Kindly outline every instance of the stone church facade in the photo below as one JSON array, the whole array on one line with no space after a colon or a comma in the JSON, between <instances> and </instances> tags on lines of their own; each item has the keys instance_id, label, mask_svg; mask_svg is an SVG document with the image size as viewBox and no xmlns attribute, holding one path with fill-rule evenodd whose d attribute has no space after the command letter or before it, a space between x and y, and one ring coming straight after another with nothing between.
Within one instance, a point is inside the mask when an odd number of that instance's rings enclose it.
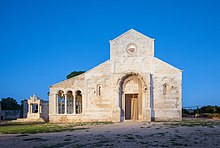
<instances>
[{"instance_id":1,"label":"stone church facade","mask_svg":"<svg viewBox=\"0 0 220 148\"><path fill-rule=\"evenodd\" d=\"M110 59L90 70L80 75L50 86L49 105L49 120L54 123L73 122L123 122L128 120L151 121L182 121L182 71L159 59L154 56L154 39L148 37L132 29L110 41Z\"/></svg>"}]
</instances>

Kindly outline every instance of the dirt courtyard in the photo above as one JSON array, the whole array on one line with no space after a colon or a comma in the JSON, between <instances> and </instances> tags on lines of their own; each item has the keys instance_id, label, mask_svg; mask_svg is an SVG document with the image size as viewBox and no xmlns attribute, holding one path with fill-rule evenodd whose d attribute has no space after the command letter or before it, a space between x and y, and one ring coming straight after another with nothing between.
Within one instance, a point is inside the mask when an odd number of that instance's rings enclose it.
<instances>
[{"instance_id":1,"label":"dirt courtyard","mask_svg":"<svg viewBox=\"0 0 220 148\"><path fill-rule=\"evenodd\" d=\"M215 148L220 147L220 125L204 126L196 126L172 125L164 123L154 123L132 122L126 122L124 123L117 123L106 125L96 125L90 126L76 127L74 131L61 132L51 133L29 134L13 134L9 135L5 134L0 134L0 147L3 148L20 148L20 147L24 148L28 147L39 148L45 147L49 148L66 147L136 147L134 148L141 147L198 147Z\"/></svg>"}]
</instances>

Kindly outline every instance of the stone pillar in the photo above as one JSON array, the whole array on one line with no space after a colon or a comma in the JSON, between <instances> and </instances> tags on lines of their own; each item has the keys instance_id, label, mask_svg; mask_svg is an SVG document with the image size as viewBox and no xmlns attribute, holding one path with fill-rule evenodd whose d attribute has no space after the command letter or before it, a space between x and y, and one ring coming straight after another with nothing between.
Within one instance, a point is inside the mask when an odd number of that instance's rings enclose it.
<instances>
[{"instance_id":1,"label":"stone pillar","mask_svg":"<svg viewBox=\"0 0 220 148\"><path fill-rule=\"evenodd\" d=\"M121 97L120 99L119 94L120 93L118 89L117 88L116 86L114 89L114 96L113 94L114 98L113 107L114 105L113 112L113 116L112 121L115 122L120 122L121 120L121 114L120 101Z\"/></svg>"},{"instance_id":2,"label":"stone pillar","mask_svg":"<svg viewBox=\"0 0 220 148\"><path fill-rule=\"evenodd\" d=\"M64 108L65 110L64 114L67 114L67 94L65 94L65 107Z\"/></svg>"},{"instance_id":3,"label":"stone pillar","mask_svg":"<svg viewBox=\"0 0 220 148\"><path fill-rule=\"evenodd\" d=\"M54 113L57 114L58 114L57 110L58 112L58 107L57 103L58 105L57 101L58 103L57 98L57 94L55 94L54 97Z\"/></svg>"},{"instance_id":4,"label":"stone pillar","mask_svg":"<svg viewBox=\"0 0 220 148\"><path fill-rule=\"evenodd\" d=\"M30 106L29 101L27 106L28 108L28 113L30 113Z\"/></svg>"},{"instance_id":5,"label":"stone pillar","mask_svg":"<svg viewBox=\"0 0 220 148\"><path fill-rule=\"evenodd\" d=\"M38 106L39 114L41 114L41 103L38 103Z\"/></svg>"},{"instance_id":6,"label":"stone pillar","mask_svg":"<svg viewBox=\"0 0 220 148\"><path fill-rule=\"evenodd\" d=\"M81 102L81 114L85 112L85 101L84 101L85 99L84 99L84 93L81 92L81 94L82 96L81 96L81 100L83 101ZM84 100L83 100L84 99Z\"/></svg>"},{"instance_id":7,"label":"stone pillar","mask_svg":"<svg viewBox=\"0 0 220 148\"><path fill-rule=\"evenodd\" d=\"M29 113L32 113L32 106L33 105L29 104Z\"/></svg>"},{"instance_id":8,"label":"stone pillar","mask_svg":"<svg viewBox=\"0 0 220 148\"><path fill-rule=\"evenodd\" d=\"M150 102L151 116L151 121L154 120L155 120L155 116L154 105L154 90L155 92L154 87L154 75L152 74L150 74L150 96L149 94L150 98Z\"/></svg>"},{"instance_id":9,"label":"stone pillar","mask_svg":"<svg viewBox=\"0 0 220 148\"><path fill-rule=\"evenodd\" d=\"M145 108L145 120L144 118L145 121L150 122L151 120L151 100L150 91L151 87L150 84L148 84L145 92L145 102L146 100L145 106L146 110Z\"/></svg>"},{"instance_id":10,"label":"stone pillar","mask_svg":"<svg viewBox=\"0 0 220 148\"><path fill-rule=\"evenodd\" d=\"M76 98L76 94L73 98L73 114L76 114L76 99L75 96Z\"/></svg>"}]
</instances>

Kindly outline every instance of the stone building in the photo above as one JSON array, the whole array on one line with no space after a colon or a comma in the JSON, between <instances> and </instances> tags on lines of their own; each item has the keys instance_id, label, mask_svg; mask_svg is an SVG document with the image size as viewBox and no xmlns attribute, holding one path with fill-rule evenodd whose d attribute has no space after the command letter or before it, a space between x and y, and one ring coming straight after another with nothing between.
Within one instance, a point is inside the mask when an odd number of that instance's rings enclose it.
<instances>
[{"instance_id":1,"label":"stone building","mask_svg":"<svg viewBox=\"0 0 220 148\"><path fill-rule=\"evenodd\" d=\"M159 59L154 56L154 39L148 37L132 29L110 41L110 59L90 70L80 75L50 86L49 107L49 118L50 122L92 122L99 121L122 122L129 120L150 121L178 121L182 120L182 71Z\"/></svg>"},{"instance_id":2,"label":"stone building","mask_svg":"<svg viewBox=\"0 0 220 148\"><path fill-rule=\"evenodd\" d=\"M42 100L34 94L34 95L29 98L31 99L24 100L23 105L23 118L27 118L27 121L48 121L49 115L48 117L49 111L49 102L47 101Z\"/></svg>"}]
</instances>

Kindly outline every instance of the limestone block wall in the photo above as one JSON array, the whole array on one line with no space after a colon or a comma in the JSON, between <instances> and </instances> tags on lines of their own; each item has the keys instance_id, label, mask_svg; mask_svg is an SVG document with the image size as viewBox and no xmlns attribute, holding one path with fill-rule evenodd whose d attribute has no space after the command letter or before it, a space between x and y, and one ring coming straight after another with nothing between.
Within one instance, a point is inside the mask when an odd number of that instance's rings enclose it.
<instances>
[{"instance_id":1,"label":"limestone block wall","mask_svg":"<svg viewBox=\"0 0 220 148\"><path fill-rule=\"evenodd\" d=\"M112 93L111 70L111 61L107 61L81 75L62 82L52 86L50 89L50 118L50 122L81 122L102 121L111 121L112 115L112 97L108 94ZM54 110L56 102L55 103L56 93L60 90L64 90L64 93L71 89L74 93L76 89L77 90L81 90L82 94L83 109L83 113L81 114L56 114L56 111ZM101 85L101 95L97 95L97 87Z\"/></svg>"},{"instance_id":2,"label":"limestone block wall","mask_svg":"<svg viewBox=\"0 0 220 148\"><path fill-rule=\"evenodd\" d=\"M42 119L44 119L46 121L50 120L49 119L49 102L45 101L42 101L41 104L42 110L41 111L41 115L40 115Z\"/></svg>"},{"instance_id":3,"label":"limestone block wall","mask_svg":"<svg viewBox=\"0 0 220 148\"><path fill-rule=\"evenodd\" d=\"M101 119L110 121L112 117L112 102L113 100L111 95L109 94L112 94L112 85L111 62L109 61L107 61L89 71L85 74L86 84L86 99L87 97L86 104L86 110L87 110L86 114L88 118L93 119ZM101 89L99 90L98 90L99 85Z\"/></svg>"},{"instance_id":4,"label":"limestone block wall","mask_svg":"<svg viewBox=\"0 0 220 148\"><path fill-rule=\"evenodd\" d=\"M181 93L182 95L182 72L179 70L160 60L155 58L155 64L154 62L155 67L155 71L153 75L153 111L154 113L153 118L157 121L165 121L176 120L178 121L182 119L182 101L181 103L182 98Z\"/></svg>"},{"instance_id":5,"label":"limestone block wall","mask_svg":"<svg viewBox=\"0 0 220 148\"><path fill-rule=\"evenodd\" d=\"M137 45L137 51L136 55L139 57L155 56L154 55L154 39L152 39L148 37L143 35L144 34L139 33L132 29L127 32L123 34L115 39L111 41L110 42L111 53L110 54L110 59L124 57L130 57L130 56L126 51L126 47L131 43L135 43L133 44Z\"/></svg>"},{"instance_id":6,"label":"limestone block wall","mask_svg":"<svg viewBox=\"0 0 220 148\"><path fill-rule=\"evenodd\" d=\"M113 65L113 69L114 73L125 73L129 72L140 73L140 74L145 73L151 73L152 71L152 57L142 57L132 56L134 57L126 58L118 58L114 60Z\"/></svg>"}]
</instances>

